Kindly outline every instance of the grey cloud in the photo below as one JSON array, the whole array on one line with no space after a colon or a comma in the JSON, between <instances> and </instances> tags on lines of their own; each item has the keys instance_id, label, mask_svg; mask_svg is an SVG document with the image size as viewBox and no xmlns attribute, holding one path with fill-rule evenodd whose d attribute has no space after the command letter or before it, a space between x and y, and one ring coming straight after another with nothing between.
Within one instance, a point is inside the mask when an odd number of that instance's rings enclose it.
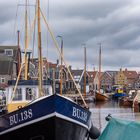
<instances>
[{"instance_id":1,"label":"grey cloud","mask_svg":"<svg viewBox=\"0 0 140 140\"><path fill-rule=\"evenodd\" d=\"M50 9L49 23L53 30L55 37L58 35L62 35L64 40L65 57L68 62L76 67L83 67L83 52L82 43L86 43L87 49L87 60L88 65L94 65L98 66L98 57L99 47L98 43L101 42L103 49L102 55L103 67L107 68L128 67L136 67L140 66L140 62L135 60L139 60L140 46L139 48L140 40L140 15L139 0L86 0L77 0L73 1L65 0L50 0ZM16 0L12 4L10 0L8 6L7 6L5 2L0 2L0 32L3 34L0 34L0 43L5 42L9 42L9 34L8 29L13 22L15 18L16 8ZM55 61L59 56L54 54L54 44L49 36L49 60L52 59ZM47 42L45 37L47 32L43 24L42 31L42 42L44 55L48 54L45 51L45 43ZM47 16L48 0L45 1L41 1L42 5L41 4L42 8ZM18 3L23 3L23 1L19 1ZM56 40L60 43L58 39ZM7 10L5 7L8 7Z\"/></svg>"}]
</instances>

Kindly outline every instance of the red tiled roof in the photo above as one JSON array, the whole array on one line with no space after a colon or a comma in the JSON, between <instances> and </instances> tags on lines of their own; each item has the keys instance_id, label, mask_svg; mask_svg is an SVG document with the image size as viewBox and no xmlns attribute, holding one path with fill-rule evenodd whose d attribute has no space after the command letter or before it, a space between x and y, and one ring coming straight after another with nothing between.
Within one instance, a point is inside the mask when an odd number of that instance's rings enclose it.
<instances>
[{"instance_id":1,"label":"red tiled roof","mask_svg":"<svg viewBox=\"0 0 140 140\"><path fill-rule=\"evenodd\" d=\"M135 79L139 76L138 75L136 71L129 71L125 70L124 72L123 70L124 75L129 79Z\"/></svg>"},{"instance_id":2,"label":"red tiled roof","mask_svg":"<svg viewBox=\"0 0 140 140\"><path fill-rule=\"evenodd\" d=\"M6 89L4 88L9 87L7 86L9 85L0 83L0 89Z\"/></svg>"}]
</instances>

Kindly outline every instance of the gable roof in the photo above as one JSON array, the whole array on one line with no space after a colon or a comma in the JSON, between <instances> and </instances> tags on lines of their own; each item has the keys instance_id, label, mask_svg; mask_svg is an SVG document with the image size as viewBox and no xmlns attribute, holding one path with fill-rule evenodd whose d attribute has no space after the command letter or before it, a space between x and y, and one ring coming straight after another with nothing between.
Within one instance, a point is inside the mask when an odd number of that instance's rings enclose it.
<instances>
[{"instance_id":1,"label":"gable roof","mask_svg":"<svg viewBox=\"0 0 140 140\"><path fill-rule=\"evenodd\" d=\"M124 75L129 79L135 79L139 76L138 75L136 71L130 71L126 70L122 72L124 73Z\"/></svg>"},{"instance_id":2,"label":"gable roof","mask_svg":"<svg viewBox=\"0 0 140 140\"><path fill-rule=\"evenodd\" d=\"M73 76L81 76L83 71L82 69L78 70L72 70L72 72Z\"/></svg>"},{"instance_id":3,"label":"gable roof","mask_svg":"<svg viewBox=\"0 0 140 140\"><path fill-rule=\"evenodd\" d=\"M95 78L95 77L98 72L99 71L87 71L89 75L91 78Z\"/></svg>"},{"instance_id":4,"label":"gable roof","mask_svg":"<svg viewBox=\"0 0 140 140\"><path fill-rule=\"evenodd\" d=\"M106 71L107 74L111 76L109 77L114 77L118 72L119 71Z\"/></svg>"},{"instance_id":5,"label":"gable roof","mask_svg":"<svg viewBox=\"0 0 140 140\"><path fill-rule=\"evenodd\" d=\"M48 66L50 67L48 68L56 68L57 66L57 64L55 63L53 63L46 60L48 59L44 58L43 59L43 65ZM30 60L32 61L34 65L38 65L38 58L34 58Z\"/></svg>"}]
</instances>

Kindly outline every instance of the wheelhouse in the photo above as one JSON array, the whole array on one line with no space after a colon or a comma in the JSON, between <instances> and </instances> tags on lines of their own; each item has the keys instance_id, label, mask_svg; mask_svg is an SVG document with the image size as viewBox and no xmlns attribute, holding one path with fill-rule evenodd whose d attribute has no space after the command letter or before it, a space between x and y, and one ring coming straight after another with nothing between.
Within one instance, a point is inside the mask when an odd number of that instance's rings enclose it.
<instances>
[{"instance_id":1,"label":"wheelhouse","mask_svg":"<svg viewBox=\"0 0 140 140\"><path fill-rule=\"evenodd\" d=\"M6 96L7 108L8 112L10 112L18 109L19 108L20 108L26 105L30 102L38 98L39 98L38 80L20 80L18 83L18 85L16 89L15 93L13 93L16 82L17 81L13 80L8 82L9 86L6 89L6 94L7 92ZM43 89L42 94L43 92L44 96L51 95L52 93L52 85L50 80L44 80L43 83Z\"/></svg>"}]
</instances>

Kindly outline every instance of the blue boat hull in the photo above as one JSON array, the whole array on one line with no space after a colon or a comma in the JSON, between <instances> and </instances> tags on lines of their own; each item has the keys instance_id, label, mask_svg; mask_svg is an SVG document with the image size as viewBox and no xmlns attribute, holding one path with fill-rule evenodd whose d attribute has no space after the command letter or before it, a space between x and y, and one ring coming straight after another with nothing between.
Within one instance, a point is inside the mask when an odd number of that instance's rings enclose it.
<instances>
[{"instance_id":1,"label":"blue boat hull","mask_svg":"<svg viewBox=\"0 0 140 140\"><path fill-rule=\"evenodd\" d=\"M121 97L125 97L126 95L126 93L116 93L112 96L115 98Z\"/></svg>"},{"instance_id":2,"label":"blue boat hull","mask_svg":"<svg viewBox=\"0 0 140 140\"><path fill-rule=\"evenodd\" d=\"M16 140L20 139L25 140L85 140L85 139L88 135L87 129L85 129L85 128L70 122L57 117L51 117L51 118L35 123L31 125L26 126L11 132L0 136L0 140Z\"/></svg>"},{"instance_id":3,"label":"blue boat hull","mask_svg":"<svg viewBox=\"0 0 140 140\"><path fill-rule=\"evenodd\" d=\"M51 95L51 96L43 98L40 100L36 101L29 105L14 112L10 113L7 114L1 117L0 118L0 140L12 140L16 139L31 140L84 140L87 138L88 134L88 130L89 130L91 126L91 122L90 117L91 113L86 109L82 107L68 99L65 98L58 95Z\"/></svg>"}]
</instances>

